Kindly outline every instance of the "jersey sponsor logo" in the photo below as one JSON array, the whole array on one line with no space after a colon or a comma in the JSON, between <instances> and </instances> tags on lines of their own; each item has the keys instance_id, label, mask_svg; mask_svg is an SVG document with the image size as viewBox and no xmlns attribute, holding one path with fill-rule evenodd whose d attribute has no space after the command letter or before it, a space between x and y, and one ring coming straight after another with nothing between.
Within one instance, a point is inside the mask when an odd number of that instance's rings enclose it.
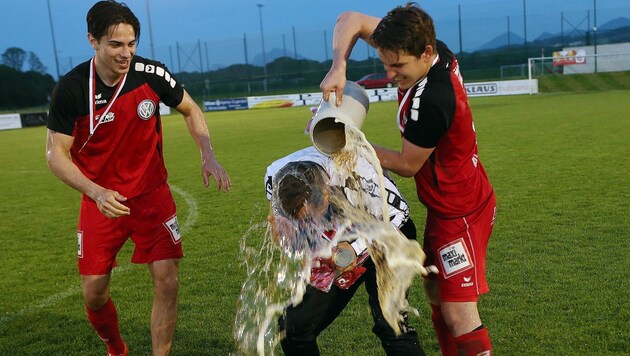
<instances>
[{"instance_id":1,"label":"jersey sponsor logo","mask_svg":"<svg viewBox=\"0 0 630 356\"><path fill-rule=\"evenodd\" d=\"M97 94L99 95L95 95L95 104L98 105L106 104L107 102L107 100L105 99L101 99L102 97L102 93Z\"/></svg>"},{"instance_id":2,"label":"jersey sponsor logo","mask_svg":"<svg viewBox=\"0 0 630 356\"><path fill-rule=\"evenodd\" d=\"M156 105L153 101L149 99L145 99L138 105L137 109L137 113L140 118L144 120L147 120L151 118L154 114L156 109Z\"/></svg>"},{"instance_id":3,"label":"jersey sponsor logo","mask_svg":"<svg viewBox=\"0 0 630 356\"><path fill-rule=\"evenodd\" d=\"M177 217L178 216L174 215L173 216L164 222L163 224L171 236L172 239L175 244L179 243L181 239L180 228Z\"/></svg>"},{"instance_id":4,"label":"jersey sponsor logo","mask_svg":"<svg viewBox=\"0 0 630 356\"><path fill-rule=\"evenodd\" d=\"M449 278L453 276L468 270L474 267L473 262L463 238L460 238L440 248L438 251L439 260L443 268L445 278Z\"/></svg>"},{"instance_id":5,"label":"jersey sponsor logo","mask_svg":"<svg viewBox=\"0 0 630 356\"><path fill-rule=\"evenodd\" d=\"M115 117L115 114L112 112L108 112L105 117L101 120L100 119L100 115L97 115L96 118L96 122L105 123L114 121Z\"/></svg>"},{"instance_id":6,"label":"jersey sponsor logo","mask_svg":"<svg viewBox=\"0 0 630 356\"><path fill-rule=\"evenodd\" d=\"M78 258L82 258L83 256L83 233L82 231L78 231L77 234L78 252L77 250Z\"/></svg>"},{"instance_id":7,"label":"jersey sponsor logo","mask_svg":"<svg viewBox=\"0 0 630 356\"><path fill-rule=\"evenodd\" d=\"M363 187L364 191L368 193L371 197L378 197L380 192L380 189L378 185L374 180L370 179L369 180L363 177L360 177L362 187Z\"/></svg>"},{"instance_id":8,"label":"jersey sponsor logo","mask_svg":"<svg viewBox=\"0 0 630 356\"><path fill-rule=\"evenodd\" d=\"M165 79L166 82L168 82L172 89L175 87L176 83L175 79L171 77L170 73L160 66L156 66L152 64L145 64L138 61L135 65L134 69L139 72L144 72L150 74L154 74Z\"/></svg>"},{"instance_id":9,"label":"jersey sponsor logo","mask_svg":"<svg viewBox=\"0 0 630 356\"><path fill-rule=\"evenodd\" d=\"M463 282L465 282L461 284L461 287L465 288L466 287L471 287L475 284L474 283L472 280L472 276L468 277L463 277Z\"/></svg>"}]
</instances>

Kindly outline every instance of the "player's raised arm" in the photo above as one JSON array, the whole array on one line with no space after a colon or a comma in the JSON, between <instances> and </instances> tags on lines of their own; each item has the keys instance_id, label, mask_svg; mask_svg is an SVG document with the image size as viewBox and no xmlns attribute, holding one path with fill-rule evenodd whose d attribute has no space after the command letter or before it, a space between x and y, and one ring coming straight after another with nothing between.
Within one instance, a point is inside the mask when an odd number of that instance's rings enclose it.
<instances>
[{"instance_id":1,"label":"player's raised arm","mask_svg":"<svg viewBox=\"0 0 630 356\"><path fill-rule=\"evenodd\" d=\"M328 100L330 92L336 92L337 105L341 105L344 88L346 81L346 64L355 45L359 38L374 46L370 39L372 33L380 21L380 18L375 17L356 12L344 12L339 16L334 29L333 38L333 61L329 71L320 85L323 95L323 100Z\"/></svg>"},{"instance_id":2,"label":"player's raised arm","mask_svg":"<svg viewBox=\"0 0 630 356\"><path fill-rule=\"evenodd\" d=\"M205 187L209 187L209 177L212 176L217 184L217 190L229 191L231 187L231 181L228 175L222 167L217 161L214 154L208 128L203 113L199 107L189 95L188 93L184 91L184 96L181 103L175 109L183 115L190 133L200 150L202 165L202 175Z\"/></svg>"}]
</instances>

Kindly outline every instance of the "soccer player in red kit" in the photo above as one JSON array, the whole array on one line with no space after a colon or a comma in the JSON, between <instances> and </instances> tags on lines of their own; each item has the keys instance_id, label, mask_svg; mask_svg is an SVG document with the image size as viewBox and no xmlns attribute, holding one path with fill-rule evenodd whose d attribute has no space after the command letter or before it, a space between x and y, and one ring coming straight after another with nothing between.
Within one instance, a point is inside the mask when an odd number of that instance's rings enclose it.
<instances>
[{"instance_id":1,"label":"soccer player in red kit","mask_svg":"<svg viewBox=\"0 0 630 356\"><path fill-rule=\"evenodd\" d=\"M164 163L162 129L159 111L160 100L182 114L192 137L200 149L202 178L207 187L211 175L220 190L227 191L232 187L229 177L215 158L203 112L161 63L135 56L141 26L138 19L126 5L115 1L99 1L87 13L88 40L95 52L92 59L75 67L60 80L53 93L48 122L46 157L51 171L65 183L83 194L78 225L78 265L88 320L108 348L108 355L126 355L128 349L119 332L117 312L109 293L111 272L116 263L116 255L130 237L135 245L132 263L147 263L152 277L154 296L151 323L153 356L169 354L174 334L178 311L178 266L182 253L181 238L174 200L167 184L167 172Z\"/></svg>"},{"instance_id":2,"label":"soccer player in red kit","mask_svg":"<svg viewBox=\"0 0 630 356\"><path fill-rule=\"evenodd\" d=\"M443 355L490 355L492 347L488 332L481 320L477 306L478 296L490 291L485 276L485 265L487 244L492 231L496 210L495 195L478 155L476 136L470 108L457 61L453 53L441 42L436 40L432 18L413 2L392 10L382 19L354 12L346 12L339 16L333 35L333 62L330 70L320 85L325 100L333 90L340 102L346 80L345 75L346 63L355 44L359 37L376 48L388 76L398 83L399 106L397 120L402 138L402 150L396 151L373 145L383 168L405 177L414 177L419 199L428 209L423 243L428 264L436 264L441 274L423 279L432 308L432 320Z\"/></svg>"}]
</instances>

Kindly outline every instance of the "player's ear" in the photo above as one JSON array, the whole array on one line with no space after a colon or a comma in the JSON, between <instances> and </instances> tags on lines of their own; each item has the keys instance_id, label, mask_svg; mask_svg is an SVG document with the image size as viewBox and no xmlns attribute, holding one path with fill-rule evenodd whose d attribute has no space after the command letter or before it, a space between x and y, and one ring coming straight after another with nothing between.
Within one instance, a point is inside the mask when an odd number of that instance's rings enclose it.
<instances>
[{"instance_id":1,"label":"player's ear","mask_svg":"<svg viewBox=\"0 0 630 356\"><path fill-rule=\"evenodd\" d=\"M429 45L427 45L424 50L423 55L426 59L430 59L433 55L434 54L434 50L433 46Z\"/></svg>"},{"instance_id":2,"label":"player's ear","mask_svg":"<svg viewBox=\"0 0 630 356\"><path fill-rule=\"evenodd\" d=\"M88 33L87 36L89 42L91 46L95 51L99 49L98 48L99 44L97 39L90 33Z\"/></svg>"}]
</instances>

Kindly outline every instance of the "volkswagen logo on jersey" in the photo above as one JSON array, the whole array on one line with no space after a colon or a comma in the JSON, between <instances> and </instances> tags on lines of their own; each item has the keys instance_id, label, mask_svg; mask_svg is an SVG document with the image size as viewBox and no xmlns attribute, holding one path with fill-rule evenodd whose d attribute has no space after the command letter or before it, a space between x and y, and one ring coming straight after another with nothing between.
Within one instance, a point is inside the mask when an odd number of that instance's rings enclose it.
<instances>
[{"instance_id":1,"label":"volkswagen logo on jersey","mask_svg":"<svg viewBox=\"0 0 630 356\"><path fill-rule=\"evenodd\" d=\"M137 109L137 113L140 118L144 120L147 120L151 118L155 112L156 108L156 104L151 100L149 99L145 99L138 105Z\"/></svg>"}]
</instances>

